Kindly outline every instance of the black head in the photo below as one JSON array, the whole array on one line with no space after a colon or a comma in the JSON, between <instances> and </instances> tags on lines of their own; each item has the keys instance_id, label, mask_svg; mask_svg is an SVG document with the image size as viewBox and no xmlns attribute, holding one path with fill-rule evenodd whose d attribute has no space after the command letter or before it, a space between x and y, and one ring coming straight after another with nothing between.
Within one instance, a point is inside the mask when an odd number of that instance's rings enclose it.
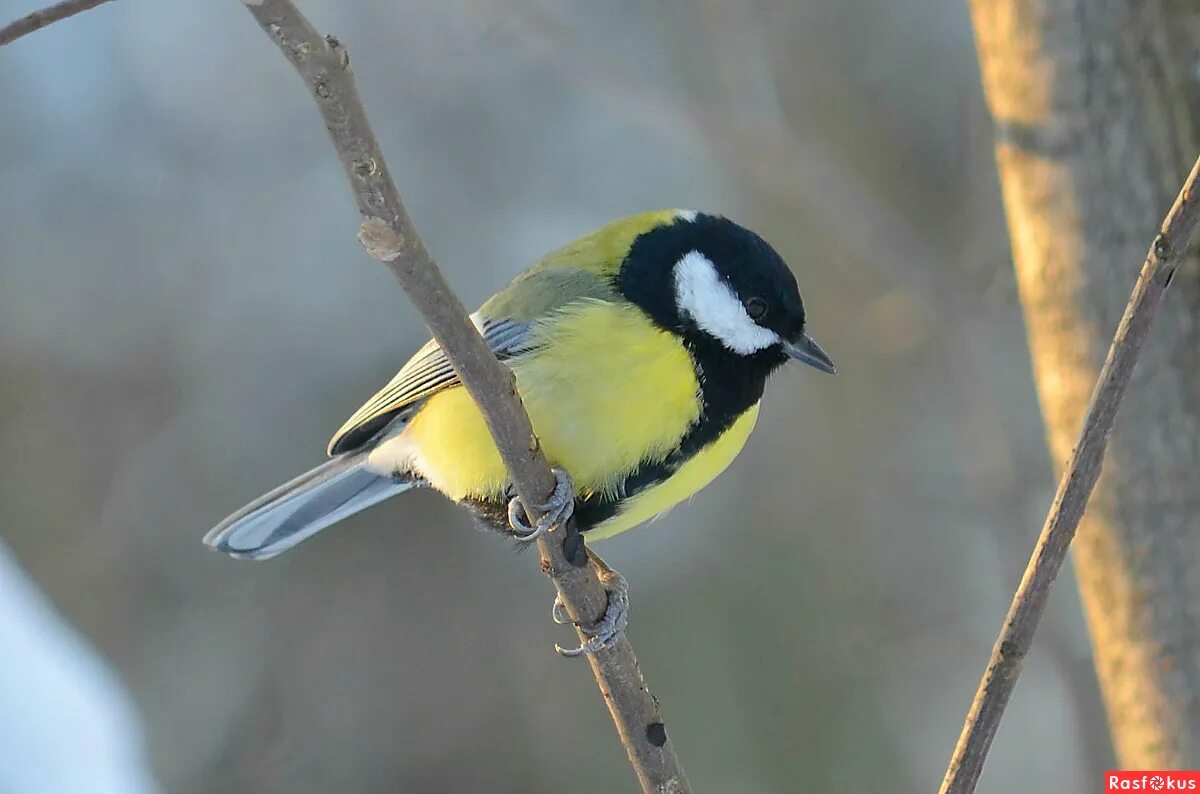
<instances>
[{"instance_id":1,"label":"black head","mask_svg":"<svg viewBox=\"0 0 1200 794\"><path fill-rule=\"evenodd\" d=\"M742 363L746 369L765 375L791 357L832 373L833 363L805 333L805 310L794 276L778 253L758 235L721 216L681 212L673 222L648 230L634 241L617 277L617 287L626 298L644 310L658 325L682 337L694 354L705 363L718 358L726 368Z\"/></svg>"}]
</instances>

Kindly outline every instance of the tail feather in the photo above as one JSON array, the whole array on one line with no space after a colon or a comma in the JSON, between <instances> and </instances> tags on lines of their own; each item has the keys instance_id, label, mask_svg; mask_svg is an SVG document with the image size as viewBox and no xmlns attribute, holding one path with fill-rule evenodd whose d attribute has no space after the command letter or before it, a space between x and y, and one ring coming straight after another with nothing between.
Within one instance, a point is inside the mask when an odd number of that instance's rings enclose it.
<instances>
[{"instance_id":1,"label":"tail feather","mask_svg":"<svg viewBox=\"0 0 1200 794\"><path fill-rule=\"evenodd\" d=\"M360 453L353 453L332 459L257 499L224 520L204 537L204 542L214 549L245 559L268 559L294 546L325 528L389 497L413 487L414 482L382 475L367 467L367 455Z\"/></svg>"}]
</instances>

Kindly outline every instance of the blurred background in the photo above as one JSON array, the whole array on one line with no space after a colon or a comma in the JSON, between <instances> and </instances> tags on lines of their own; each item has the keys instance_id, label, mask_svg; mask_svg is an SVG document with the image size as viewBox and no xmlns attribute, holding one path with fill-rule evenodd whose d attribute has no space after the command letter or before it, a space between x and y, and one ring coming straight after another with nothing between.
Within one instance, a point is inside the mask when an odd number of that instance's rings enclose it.
<instances>
[{"instance_id":1,"label":"blurred background","mask_svg":"<svg viewBox=\"0 0 1200 794\"><path fill-rule=\"evenodd\" d=\"M0 550L1 611L0 788L6 792L632 791L636 784L586 665L557 658L551 645L572 638L548 619L552 591L531 555L517 555L434 494L418 493L380 506L269 564L234 562L201 546L203 532L242 503L321 460L327 438L427 337L389 272L358 249L353 202L309 95L239 4L122 0L44 30L0 50ZM520 0L374 3L303 0L302 10L348 46L369 113L417 226L465 303L474 306L540 255L619 215L674 205L724 213L759 231L789 259L808 302L811 329L840 365L836 379L790 369L771 381L758 431L733 467L689 505L598 548L633 588L631 637L693 786L711 792L924 792L935 789L1053 488L1011 267L966 4L926 1L593 3ZM1073 580L1058 587L979 790L1093 792L1112 758ZM83 745L128 771L109 787L46 782L78 763ZM0 0L0 23L34 10L43 0ZM112 718L80 717L92 692Z\"/></svg>"}]
</instances>

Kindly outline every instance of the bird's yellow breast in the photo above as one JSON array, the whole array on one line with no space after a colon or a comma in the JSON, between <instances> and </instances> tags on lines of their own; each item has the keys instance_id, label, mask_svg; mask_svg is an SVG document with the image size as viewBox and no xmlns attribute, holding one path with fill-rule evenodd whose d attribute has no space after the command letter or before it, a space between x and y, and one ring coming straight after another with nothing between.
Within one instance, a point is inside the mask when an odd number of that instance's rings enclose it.
<instances>
[{"instance_id":1,"label":"bird's yellow breast","mask_svg":"<svg viewBox=\"0 0 1200 794\"><path fill-rule=\"evenodd\" d=\"M760 406L756 403L736 420L726 431L688 460L670 477L624 501L615 515L591 528L587 534L588 540L598 540L614 536L656 516L692 496L707 485L731 464L745 444L756 423Z\"/></svg>"},{"instance_id":2,"label":"bird's yellow breast","mask_svg":"<svg viewBox=\"0 0 1200 794\"><path fill-rule=\"evenodd\" d=\"M634 305L586 300L539 321L530 336L538 351L509 361L518 389L548 460L571 474L580 497L619 491L622 480L644 460L661 461L674 450L679 440L699 418L701 407L700 387L691 357L676 337L658 328ZM402 436L415 470L439 490L455 500L500 498L506 482L506 471L480 413L464 388L455 387L431 396L409 422Z\"/></svg>"}]
</instances>

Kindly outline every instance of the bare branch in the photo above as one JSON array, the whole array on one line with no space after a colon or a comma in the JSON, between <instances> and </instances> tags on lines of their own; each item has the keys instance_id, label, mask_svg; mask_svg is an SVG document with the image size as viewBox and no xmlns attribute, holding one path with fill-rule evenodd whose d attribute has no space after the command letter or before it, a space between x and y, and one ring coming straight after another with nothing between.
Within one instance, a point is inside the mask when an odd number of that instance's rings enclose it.
<instances>
[{"instance_id":1,"label":"bare branch","mask_svg":"<svg viewBox=\"0 0 1200 794\"><path fill-rule=\"evenodd\" d=\"M993 649L941 787L942 794L970 794L974 792L980 773L1050 594L1100 472L1103 456L1119 405L1164 294L1200 222L1200 194L1196 193L1200 170L1198 158L1152 244L1097 381L1078 442L1064 472L1043 529Z\"/></svg>"},{"instance_id":2,"label":"bare branch","mask_svg":"<svg viewBox=\"0 0 1200 794\"><path fill-rule=\"evenodd\" d=\"M66 0L50 7L33 12L0 29L0 46L8 44L23 36L56 22L95 7L111 0Z\"/></svg>"},{"instance_id":3,"label":"bare branch","mask_svg":"<svg viewBox=\"0 0 1200 794\"><path fill-rule=\"evenodd\" d=\"M387 265L415 305L482 412L524 506L545 504L556 482L515 389L512 375L490 352L419 237L395 187L356 90L347 52L335 38L321 36L289 0L242 0L250 12L300 74L316 102L349 181L363 221L358 235L370 254ZM645 684L629 641L623 636L588 659L643 790L650 792L685 792L691 790L666 733L656 701ZM570 616L582 626L593 626L607 609L607 598L572 520L565 531L556 531L538 539L542 568L551 578Z\"/></svg>"}]
</instances>

